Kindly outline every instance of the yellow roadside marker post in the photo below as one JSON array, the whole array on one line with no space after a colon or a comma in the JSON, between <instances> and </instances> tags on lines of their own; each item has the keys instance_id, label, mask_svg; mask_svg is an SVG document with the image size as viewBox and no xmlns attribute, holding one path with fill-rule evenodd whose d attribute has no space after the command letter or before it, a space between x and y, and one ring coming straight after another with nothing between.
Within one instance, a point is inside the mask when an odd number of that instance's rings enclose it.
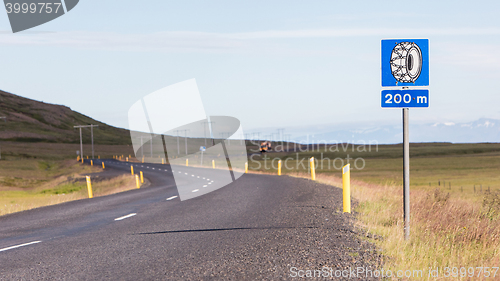
<instances>
[{"instance_id":1,"label":"yellow roadside marker post","mask_svg":"<svg viewBox=\"0 0 500 281\"><path fill-rule=\"evenodd\" d=\"M248 162L246 162L245 165L245 173L248 173Z\"/></svg>"},{"instance_id":2,"label":"yellow roadside marker post","mask_svg":"<svg viewBox=\"0 0 500 281\"><path fill-rule=\"evenodd\" d=\"M311 180L315 181L316 177L314 176L316 176L315 171L315 164L314 157L311 157L310 160L310 168L311 176Z\"/></svg>"},{"instance_id":3,"label":"yellow roadside marker post","mask_svg":"<svg viewBox=\"0 0 500 281\"><path fill-rule=\"evenodd\" d=\"M351 208L350 187L350 164L346 164L342 169L342 173L343 191L343 212L351 213Z\"/></svg>"},{"instance_id":4,"label":"yellow roadside marker post","mask_svg":"<svg viewBox=\"0 0 500 281\"><path fill-rule=\"evenodd\" d=\"M83 164L84 162L84 158L82 156L81 161Z\"/></svg>"},{"instance_id":5,"label":"yellow roadside marker post","mask_svg":"<svg viewBox=\"0 0 500 281\"><path fill-rule=\"evenodd\" d=\"M78 154L77 159L77 163L80 159L80 156Z\"/></svg>"},{"instance_id":6,"label":"yellow roadside marker post","mask_svg":"<svg viewBox=\"0 0 500 281\"><path fill-rule=\"evenodd\" d=\"M188 159L186 159L186 166L188 166Z\"/></svg>"},{"instance_id":7,"label":"yellow roadside marker post","mask_svg":"<svg viewBox=\"0 0 500 281\"><path fill-rule=\"evenodd\" d=\"M105 165L103 161L102 164L102 168L105 169Z\"/></svg>"},{"instance_id":8,"label":"yellow roadside marker post","mask_svg":"<svg viewBox=\"0 0 500 281\"><path fill-rule=\"evenodd\" d=\"M98 155L98 159L100 159L100 155Z\"/></svg>"},{"instance_id":9,"label":"yellow roadside marker post","mask_svg":"<svg viewBox=\"0 0 500 281\"><path fill-rule=\"evenodd\" d=\"M93 160L89 161L91 162L91 166L93 166Z\"/></svg>"},{"instance_id":10,"label":"yellow roadside marker post","mask_svg":"<svg viewBox=\"0 0 500 281\"><path fill-rule=\"evenodd\" d=\"M144 156L142 156L142 163L144 163Z\"/></svg>"},{"instance_id":11,"label":"yellow roadside marker post","mask_svg":"<svg viewBox=\"0 0 500 281\"><path fill-rule=\"evenodd\" d=\"M141 183L144 183L144 180L143 173L144 172L140 171L140 177Z\"/></svg>"},{"instance_id":12,"label":"yellow roadside marker post","mask_svg":"<svg viewBox=\"0 0 500 281\"><path fill-rule=\"evenodd\" d=\"M165 164L165 160L166 159L162 158L162 164Z\"/></svg>"},{"instance_id":13,"label":"yellow roadside marker post","mask_svg":"<svg viewBox=\"0 0 500 281\"><path fill-rule=\"evenodd\" d=\"M93 198L93 194L92 189L90 176L86 176L87 187L88 189L88 194L89 198Z\"/></svg>"},{"instance_id":14,"label":"yellow roadside marker post","mask_svg":"<svg viewBox=\"0 0 500 281\"><path fill-rule=\"evenodd\" d=\"M214 170L215 168L215 162L216 161L212 160L212 166Z\"/></svg>"},{"instance_id":15,"label":"yellow roadside marker post","mask_svg":"<svg viewBox=\"0 0 500 281\"><path fill-rule=\"evenodd\" d=\"M88 158L90 157L86 156L87 159L90 159Z\"/></svg>"},{"instance_id":16,"label":"yellow roadside marker post","mask_svg":"<svg viewBox=\"0 0 500 281\"><path fill-rule=\"evenodd\" d=\"M132 165L130 166L131 168L131 174L133 175L134 174L134 170Z\"/></svg>"},{"instance_id":17,"label":"yellow roadside marker post","mask_svg":"<svg viewBox=\"0 0 500 281\"><path fill-rule=\"evenodd\" d=\"M126 156L126 162L130 161L129 160L128 156L127 158Z\"/></svg>"},{"instance_id":18,"label":"yellow roadside marker post","mask_svg":"<svg viewBox=\"0 0 500 281\"><path fill-rule=\"evenodd\" d=\"M281 160L279 160L278 165L278 176L281 176L281 169L282 165L281 162L282 164Z\"/></svg>"},{"instance_id":19,"label":"yellow roadside marker post","mask_svg":"<svg viewBox=\"0 0 500 281\"><path fill-rule=\"evenodd\" d=\"M137 175L135 175L136 183L137 188L139 189L140 187L140 183L139 176Z\"/></svg>"}]
</instances>

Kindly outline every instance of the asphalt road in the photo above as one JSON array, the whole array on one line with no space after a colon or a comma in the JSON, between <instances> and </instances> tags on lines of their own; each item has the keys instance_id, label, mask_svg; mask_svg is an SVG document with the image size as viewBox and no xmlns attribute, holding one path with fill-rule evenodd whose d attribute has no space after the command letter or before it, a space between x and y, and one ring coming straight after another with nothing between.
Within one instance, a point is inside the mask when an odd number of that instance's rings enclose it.
<instances>
[{"instance_id":1,"label":"asphalt road","mask_svg":"<svg viewBox=\"0 0 500 281\"><path fill-rule=\"evenodd\" d=\"M340 189L303 179L284 176L246 174L236 181L216 191L189 200L179 201L170 165L150 164L138 164L144 167L134 167L136 172L142 169L151 186L112 195L75 201L31 210L0 217L0 280L7 280L175 280L225 279L234 280L263 280L294 279L294 275L326 267L335 270L360 267L374 267L380 260L372 245L359 237L351 215L341 213L342 197ZM173 168L185 174L185 184L197 189L218 178L206 179L207 170L188 167ZM130 164L104 159L107 169L130 171Z\"/></svg>"}]
</instances>

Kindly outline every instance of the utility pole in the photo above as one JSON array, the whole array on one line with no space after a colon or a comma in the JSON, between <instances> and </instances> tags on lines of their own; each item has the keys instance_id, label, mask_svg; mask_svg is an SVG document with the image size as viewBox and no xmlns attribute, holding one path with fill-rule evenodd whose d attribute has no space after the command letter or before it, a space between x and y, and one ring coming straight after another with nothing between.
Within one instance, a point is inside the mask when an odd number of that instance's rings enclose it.
<instances>
[{"instance_id":1,"label":"utility pole","mask_svg":"<svg viewBox=\"0 0 500 281\"><path fill-rule=\"evenodd\" d=\"M260 138L260 136L261 132L255 132L254 134L258 135L257 136L256 140L259 140ZM255 141L255 136L254 139Z\"/></svg>"},{"instance_id":2,"label":"utility pole","mask_svg":"<svg viewBox=\"0 0 500 281\"><path fill-rule=\"evenodd\" d=\"M207 145L206 129L206 128L205 124L210 125L208 124L212 125L216 122L210 121L204 121L206 122L202 122L202 123L204 127L204 132L205 144L205 148ZM210 128L209 126L209 130L210 132Z\"/></svg>"},{"instance_id":3,"label":"utility pole","mask_svg":"<svg viewBox=\"0 0 500 281\"><path fill-rule=\"evenodd\" d=\"M90 127L91 129L92 147L92 158L94 158L94 149L93 132L93 127L98 127L98 125L94 125L93 124L89 125L84 125L74 126L74 128L79 128L80 132L80 154L83 160L83 152L82 135L82 128L86 128Z\"/></svg>"},{"instance_id":4,"label":"utility pole","mask_svg":"<svg viewBox=\"0 0 500 281\"><path fill-rule=\"evenodd\" d=\"M185 151L186 155L188 155L187 146L187 131L190 131L186 129L185 131L184 129L185 135Z\"/></svg>"},{"instance_id":5,"label":"utility pole","mask_svg":"<svg viewBox=\"0 0 500 281\"><path fill-rule=\"evenodd\" d=\"M143 147L144 143L143 142L143 137L145 137L141 135L141 136L137 138L140 138L141 142L140 144L141 150L141 156L144 157L144 151ZM153 156L152 149L152 140L150 144L151 153L151 157Z\"/></svg>"},{"instance_id":6,"label":"utility pole","mask_svg":"<svg viewBox=\"0 0 500 281\"><path fill-rule=\"evenodd\" d=\"M153 139L153 134L151 134L150 149L151 158L153 158L153 145L152 147Z\"/></svg>"},{"instance_id":7,"label":"utility pole","mask_svg":"<svg viewBox=\"0 0 500 281\"><path fill-rule=\"evenodd\" d=\"M287 152L289 149L289 147L291 134L285 134L284 137L287 143Z\"/></svg>"},{"instance_id":8,"label":"utility pole","mask_svg":"<svg viewBox=\"0 0 500 281\"><path fill-rule=\"evenodd\" d=\"M179 131L182 131L180 130L175 130L175 131L177 134L177 143L178 155L180 155L179 140Z\"/></svg>"},{"instance_id":9,"label":"utility pole","mask_svg":"<svg viewBox=\"0 0 500 281\"><path fill-rule=\"evenodd\" d=\"M222 141L225 141L224 137L225 138L227 136L228 145L230 146L230 140L229 138L231 134L230 132L222 132L218 134L221 136Z\"/></svg>"},{"instance_id":10,"label":"utility pole","mask_svg":"<svg viewBox=\"0 0 500 281\"><path fill-rule=\"evenodd\" d=\"M178 154L180 154L179 145L179 134L178 132L180 131L184 131L185 135L185 151L186 155L188 154L187 151L187 131L190 131L187 129L183 130L175 130L175 132L177 132L177 142Z\"/></svg>"},{"instance_id":11,"label":"utility pole","mask_svg":"<svg viewBox=\"0 0 500 281\"><path fill-rule=\"evenodd\" d=\"M0 119L3 119L5 123L6 121L6 116L2 116L1 118L0 116ZM0 161L1 159L1 148L0 150Z\"/></svg>"},{"instance_id":12,"label":"utility pole","mask_svg":"<svg viewBox=\"0 0 500 281\"><path fill-rule=\"evenodd\" d=\"M277 130L278 132L279 138L283 143L283 134L285 129L283 128L278 128Z\"/></svg>"},{"instance_id":13,"label":"utility pole","mask_svg":"<svg viewBox=\"0 0 500 281\"><path fill-rule=\"evenodd\" d=\"M141 134L140 138L141 142L140 147L141 145L141 157L144 157L143 146L143 137Z\"/></svg>"},{"instance_id":14,"label":"utility pole","mask_svg":"<svg viewBox=\"0 0 500 281\"><path fill-rule=\"evenodd\" d=\"M94 159L94 147L93 132L93 127L91 124L91 139L92 155L92 159Z\"/></svg>"}]
</instances>

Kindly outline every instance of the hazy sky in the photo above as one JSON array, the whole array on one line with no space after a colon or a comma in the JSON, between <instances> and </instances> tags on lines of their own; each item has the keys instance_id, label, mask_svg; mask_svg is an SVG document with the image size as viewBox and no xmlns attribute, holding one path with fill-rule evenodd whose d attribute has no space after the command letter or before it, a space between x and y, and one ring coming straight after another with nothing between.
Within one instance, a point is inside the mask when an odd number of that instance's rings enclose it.
<instances>
[{"instance_id":1,"label":"hazy sky","mask_svg":"<svg viewBox=\"0 0 500 281\"><path fill-rule=\"evenodd\" d=\"M430 109L411 109L411 121L416 122L465 122L483 117L500 119L500 97L497 85L500 72L500 1L205 1L124 1L82 0L74 9L64 16L28 31L12 34L6 12L0 12L0 89L33 99L70 106L74 110L115 126L127 127L127 113L130 106L141 97L166 86L195 77L208 114L239 117L247 131L261 127L287 127L332 123L400 124L401 110L380 108L380 40L386 38L430 38ZM167 104L165 110L176 105Z\"/></svg>"}]
</instances>

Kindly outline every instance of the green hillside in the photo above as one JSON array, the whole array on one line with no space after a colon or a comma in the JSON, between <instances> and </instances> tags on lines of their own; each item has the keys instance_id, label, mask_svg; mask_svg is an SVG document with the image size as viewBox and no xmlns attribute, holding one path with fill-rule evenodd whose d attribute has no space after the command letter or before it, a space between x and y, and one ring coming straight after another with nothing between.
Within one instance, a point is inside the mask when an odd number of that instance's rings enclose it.
<instances>
[{"instance_id":1,"label":"green hillside","mask_svg":"<svg viewBox=\"0 0 500 281\"><path fill-rule=\"evenodd\" d=\"M95 124L100 126L94 130L94 139L95 143L104 144L131 144L129 131L124 129L114 127L95 120L89 117L72 110L68 106L50 104L29 99L22 97L0 90L0 116L6 116L6 122L0 121L0 140L6 141L27 142L46 142L69 143L79 143L79 130L72 127L76 125L82 125ZM84 143L90 143L90 129L86 128L83 135L83 139Z\"/></svg>"}]
</instances>

